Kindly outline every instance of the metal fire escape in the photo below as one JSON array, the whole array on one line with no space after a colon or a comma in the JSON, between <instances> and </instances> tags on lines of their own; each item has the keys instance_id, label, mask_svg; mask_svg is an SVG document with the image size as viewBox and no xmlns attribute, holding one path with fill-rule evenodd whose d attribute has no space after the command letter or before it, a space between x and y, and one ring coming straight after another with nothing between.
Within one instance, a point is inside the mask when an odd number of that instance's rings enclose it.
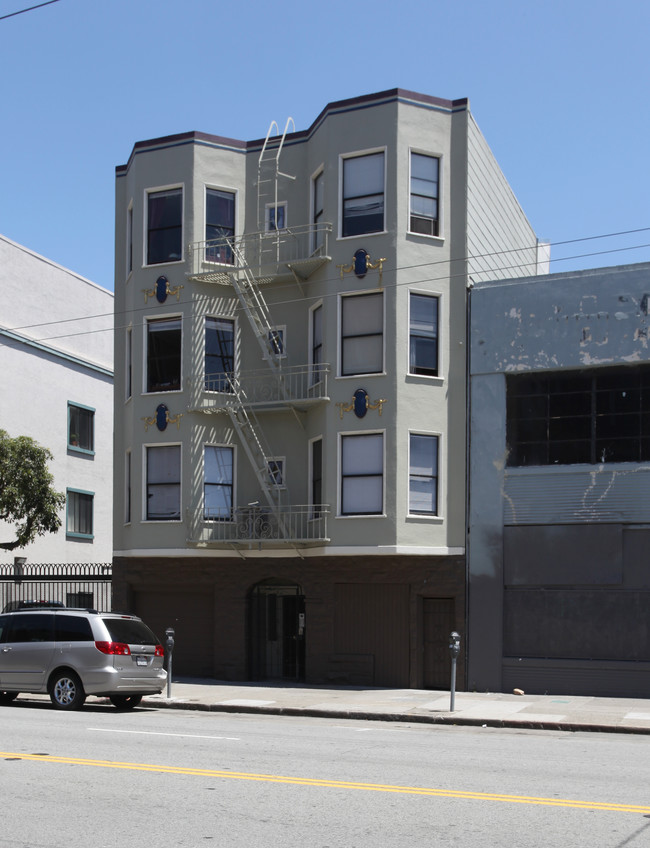
<instances>
[{"instance_id":1,"label":"metal fire escape","mask_svg":"<svg viewBox=\"0 0 650 848\"><path fill-rule=\"evenodd\" d=\"M289 401L291 393L286 387L282 359L278 354L274 323L259 283L279 278L277 270L284 261L297 283L301 280L293 265L301 272L305 254L297 252L297 263L286 262L286 237L295 237L279 218L279 181L296 179L280 170L280 157L287 133L294 120L289 118L277 145L269 144L274 128L278 137L279 131L276 121L271 123L259 156L257 182L257 232L240 238L228 238L224 245L205 242L191 246L194 267L189 276L197 280L225 283L232 286L260 347L275 387L274 395L278 402ZM233 371L227 378L229 398L220 403L218 409L227 413L254 470L260 489L277 526L277 538L290 541L295 534L286 519L284 509L287 492L271 472L272 453L267 443L254 408L254 401L248 396L244 380ZM328 260L325 249L320 248L307 258L307 275ZM231 263L216 269L208 258L214 254L231 256ZM265 509L259 504L250 504L256 510ZM198 250L198 268L194 255ZM310 227L302 228L309 235Z\"/></svg>"},{"instance_id":2,"label":"metal fire escape","mask_svg":"<svg viewBox=\"0 0 650 848\"><path fill-rule=\"evenodd\" d=\"M280 511L284 489L275 483L270 473L270 459L272 455L265 443L262 430L240 380L233 374L232 387L238 402L233 406L228 406L228 413L254 469L264 497L276 516L279 527L282 520ZM232 274L232 283L243 310L256 337L273 378L278 384L281 395L283 395L281 359L277 356L274 340L274 327L268 306L252 271L241 248L235 244L233 253L238 273ZM280 172L279 159L289 126L294 120L289 117L276 152L268 146L273 128L279 131L275 120L270 124L258 162L257 201L257 222L260 241L259 259L260 265L264 264L265 254L269 248L274 252L278 263L280 229L267 230L266 210L269 202L276 211L278 207L278 181L280 177L294 179Z\"/></svg>"}]
</instances>

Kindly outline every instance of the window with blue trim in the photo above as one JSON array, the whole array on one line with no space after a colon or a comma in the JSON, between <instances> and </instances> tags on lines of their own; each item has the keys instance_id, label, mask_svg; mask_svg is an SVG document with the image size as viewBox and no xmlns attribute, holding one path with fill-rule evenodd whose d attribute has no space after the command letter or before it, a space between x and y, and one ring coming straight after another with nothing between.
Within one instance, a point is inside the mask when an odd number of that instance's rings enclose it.
<instances>
[{"instance_id":1,"label":"window with blue trim","mask_svg":"<svg viewBox=\"0 0 650 848\"><path fill-rule=\"evenodd\" d=\"M69 402L68 405L68 447L77 450L90 453L94 453L94 409Z\"/></svg>"},{"instance_id":2,"label":"window with blue trim","mask_svg":"<svg viewBox=\"0 0 650 848\"><path fill-rule=\"evenodd\" d=\"M66 528L66 533L67 537L93 539L93 517L94 493L68 489L66 495L67 505Z\"/></svg>"}]
</instances>

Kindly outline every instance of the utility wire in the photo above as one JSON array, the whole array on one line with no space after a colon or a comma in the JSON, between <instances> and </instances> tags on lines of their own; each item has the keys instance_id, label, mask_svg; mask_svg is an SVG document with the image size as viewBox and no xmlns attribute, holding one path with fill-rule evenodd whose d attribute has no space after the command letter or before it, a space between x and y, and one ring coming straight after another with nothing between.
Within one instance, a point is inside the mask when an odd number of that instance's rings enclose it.
<instances>
[{"instance_id":1,"label":"utility wire","mask_svg":"<svg viewBox=\"0 0 650 848\"><path fill-rule=\"evenodd\" d=\"M0 21L15 16L58 2L60 0L47 0L47 2L41 3L37 5L20 10L6 15L0 16Z\"/></svg>"},{"instance_id":2,"label":"utility wire","mask_svg":"<svg viewBox=\"0 0 650 848\"><path fill-rule=\"evenodd\" d=\"M536 243L526 247L520 247L452 259L444 259L414 265L395 268L384 267L384 273L402 273L428 267L433 269L437 266L460 262L483 260L533 251L538 247ZM519 273L522 266L531 266L531 261L524 258L511 264L505 263L491 266L484 262L482 268L476 266L470 270L473 275L495 274L510 272L514 277L547 276L545 275L526 275ZM119 313L111 312L87 316L82 316L10 328L2 327L6 332L17 332L84 321L115 318L118 313L124 316L124 312ZM384 289L396 289L414 284L433 283L443 280L451 280L466 276L466 270L455 274L443 273L413 280L407 280L383 285ZM103 332L112 332L116 329L123 329L129 324L120 324L87 331L78 331L37 338L30 336L25 337L26 341L39 341L45 343L59 339L95 334ZM618 248L610 248L606 250L575 254L550 260L555 263L650 247L650 242ZM650 227L630 230L566 240L550 243L550 248L554 247L650 231ZM284 300L274 302L271 307L273 311L299 302L304 303L309 300L309 296L288 298ZM141 308L129 309L127 314L131 316L151 312L152 307L144 304ZM314 300L325 300L339 295L338 289L329 293L311 297ZM333 284L339 280L339 274L321 281L322 285ZM188 299L178 302L179 308L192 302ZM233 317L244 310L240 305L233 312ZM276 294L281 287L275 287Z\"/></svg>"}]
</instances>

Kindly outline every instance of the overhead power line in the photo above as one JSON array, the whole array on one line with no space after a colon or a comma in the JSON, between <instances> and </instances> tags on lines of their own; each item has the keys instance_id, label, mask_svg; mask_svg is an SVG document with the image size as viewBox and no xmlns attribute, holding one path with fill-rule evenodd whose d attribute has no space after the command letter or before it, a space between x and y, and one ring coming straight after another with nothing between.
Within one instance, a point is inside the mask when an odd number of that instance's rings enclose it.
<instances>
[{"instance_id":1,"label":"overhead power line","mask_svg":"<svg viewBox=\"0 0 650 848\"><path fill-rule=\"evenodd\" d=\"M60 0L47 0L47 1L34 6L23 9L6 15L0 16L0 21L15 16L58 2Z\"/></svg>"},{"instance_id":2,"label":"overhead power line","mask_svg":"<svg viewBox=\"0 0 650 848\"><path fill-rule=\"evenodd\" d=\"M446 279L451 280L464 276L466 272L446 274L442 267L457 261L474 261L493 259L499 257L506 262L490 266L484 261L482 266L471 269L474 274L485 274L509 272L514 278L521 275L517 273L522 266L531 263L525 259L515 259L515 255L533 250L538 246L532 243L529 247L520 247L450 259L449 258L393 268L384 267L384 272L402 273L428 267L432 273L428 278L417 278L418 285L424 282L435 282ZM5 327L0 325L0 329L10 332L18 333L70 323L77 325L84 321L118 317L115 312L73 317L15 327ZM585 253L576 253L555 259L551 258L552 263L559 263L572 260L649 248L650 243L645 242L618 248L611 248ZM26 336L27 340L38 341L45 343L59 339L109 332L125 327L127 324L119 324L91 330L76 330L49 336ZM549 243L550 247L575 244L620 236L650 232L650 226L629 230L571 239ZM304 302L306 297L295 298L289 297L273 304L274 309L283 308L297 301ZM143 306L127 312L132 316L151 312L151 306ZM404 280L399 283L384 284L384 288L401 288L412 284L412 280ZM338 296L338 289L325 295L319 295L319 299ZM322 282L335 283L338 279L338 274ZM181 305L189 301L183 300Z\"/></svg>"}]
</instances>

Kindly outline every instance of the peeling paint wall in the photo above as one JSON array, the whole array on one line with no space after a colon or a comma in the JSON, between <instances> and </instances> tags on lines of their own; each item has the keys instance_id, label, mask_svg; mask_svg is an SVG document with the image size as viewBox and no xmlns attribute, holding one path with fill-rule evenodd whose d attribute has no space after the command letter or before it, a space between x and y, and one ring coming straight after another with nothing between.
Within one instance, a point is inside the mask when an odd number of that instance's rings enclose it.
<instances>
[{"instance_id":1,"label":"peeling paint wall","mask_svg":"<svg viewBox=\"0 0 650 848\"><path fill-rule=\"evenodd\" d=\"M650 363L648 343L648 304L650 297L650 263L479 284L471 291L470 342L470 439L468 541L468 688L506 691L515 686L536 693L650 695L650 628L645 611L650 603L650 564L641 553L650 541L650 464L632 462L508 467L506 437L506 387L508 374L587 369Z\"/></svg>"},{"instance_id":2,"label":"peeling paint wall","mask_svg":"<svg viewBox=\"0 0 650 848\"><path fill-rule=\"evenodd\" d=\"M474 286L471 294L472 306L472 374L515 372L534 370L568 369L646 361L650 358L648 305L650 297L650 262L641 264L481 284Z\"/></svg>"}]
</instances>

